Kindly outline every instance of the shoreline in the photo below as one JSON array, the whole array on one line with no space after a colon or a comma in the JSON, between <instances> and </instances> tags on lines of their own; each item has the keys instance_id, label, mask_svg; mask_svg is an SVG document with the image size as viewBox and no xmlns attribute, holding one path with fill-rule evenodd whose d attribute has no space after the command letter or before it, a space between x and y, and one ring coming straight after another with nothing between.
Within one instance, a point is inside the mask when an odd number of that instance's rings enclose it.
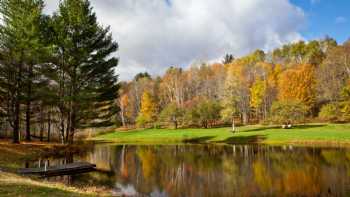
<instances>
[{"instance_id":1,"label":"shoreline","mask_svg":"<svg viewBox=\"0 0 350 197\"><path fill-rule=\"evenodd\" d=\"M179 129L175 130L171 129L137 129L126 132L120 132L116 131L98 136L88 140L98 143L106 143L134 145L168 145L193 144L220 144L233 145L250 144L273 145L283 146L287 145L300 146L323 147L350 147L350 124L309 124L305 125L299 125L291 129L284 129L276 127L256 125L241 127L239 132L234 133L230 132L230 128L194 129Z\"/></svg>"},{"instance_id":2,"label":"shoreline","mask_svg":"<svg viewBox=\"0 0 350 197\"><path fill-rule=\"evenodd\" d=\"M231 143L209 142L197 143L175 142L170 142L148 141L137 142L127 141L112 141L114 140L109 141L93 140L96 144L97 145L105 144L110 145L118 145L123 146L121 145L138 146L153 146L151 145L158 146L167 146L188 145L222 145L226 146L239 145L256 145L277 146L288 146L305 147L336 148L350 148L350 142L328 141L317 141L313 140L307 141L303 141L281 142L271 142L249 143L236 143L238 144Z\"/></svg>"}]
</instances>

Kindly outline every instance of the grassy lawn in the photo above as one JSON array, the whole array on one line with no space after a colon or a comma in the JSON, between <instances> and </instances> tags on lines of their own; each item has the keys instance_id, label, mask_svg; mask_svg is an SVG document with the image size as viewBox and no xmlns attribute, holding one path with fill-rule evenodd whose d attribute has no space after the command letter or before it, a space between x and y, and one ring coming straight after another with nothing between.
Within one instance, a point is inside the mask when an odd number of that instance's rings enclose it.
<instances>
[{"instance_id":1,"label":"grassy lawn","mask_svg":"<svg viewBox=\"0 0 350 197\"><path fill-rule=\"evenodd\" d=\"M246 126L238 128L238 132L233 134L229 128L197 129L180 129L176 130L170 129L152 129L136 130L124 132L114 132L98 136L93 140L111 141L111 142L131 144L165 144L189 142L198 143L226 143L230 144L239 143L253 143L276 144L299 144L332 145L350 145L350 124L309 124L297 126L291 129L283 129L278 127L258 126Z\"/></svg>"}]
</instances>

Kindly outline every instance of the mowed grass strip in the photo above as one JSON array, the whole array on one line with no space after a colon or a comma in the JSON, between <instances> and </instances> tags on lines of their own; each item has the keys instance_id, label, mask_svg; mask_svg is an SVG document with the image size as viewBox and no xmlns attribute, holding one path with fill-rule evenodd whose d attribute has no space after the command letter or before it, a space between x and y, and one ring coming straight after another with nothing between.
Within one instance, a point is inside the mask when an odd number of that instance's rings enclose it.
<instances>
[{"instance_id":1,"label":"mowed grass strip","mask_svg":"<svg viewBox=\"0 0 350 197\"><path fill-rule=\"evenodd\" d=\"M226 143L230 144L243 143L283 144L319 144L350 145L350 124L309 124L305 125L300 125L296 126L291 129L283 129L279 127L262 126L258 125L239 127L237 133L232 133L229 128L196 129L141 129L124 132L114 132L98 136L92 140L98 140L129 144L165 144L189 142L200 143Z\"/></svg>"}]
</instances>

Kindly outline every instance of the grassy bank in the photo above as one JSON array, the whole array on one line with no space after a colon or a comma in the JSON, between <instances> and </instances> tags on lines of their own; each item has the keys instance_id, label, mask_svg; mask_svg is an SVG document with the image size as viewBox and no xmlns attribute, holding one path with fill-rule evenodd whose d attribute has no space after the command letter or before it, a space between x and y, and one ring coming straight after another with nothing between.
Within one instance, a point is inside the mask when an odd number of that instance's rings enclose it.
<instances>
[{"instance_id":1,"label":"grassy bank","mask_svg":"<svg viewBox=\"0 0 350 197\"><path fill-rule=\"evenodd\" d=\"M47 196L96 196L104 196L108 195L108 191L98 188L77 188L65 186L64 184L51 182L47 182L41 179L32 179L16 175L15 172L18 168L23 168L26 160L31 160L43 155L52 155L50 154L59 155L67 151L67 149L76 153L80 151L81 149L75 146L71 147L64 146L57 144L50 144L34 142L35 143L23 143L19 145L12 144L8 141L0 140L0 196L22 196L26 197ZM86 145L81 145L82 147L86 149Z\"/></svg>"},{"instance_id":2,"label":"grassy bank","mask_svg":"<svg viewBox=\"0 0 350 197\"><path fill-rule=\"evenodd\" d=\"M117 143L138 144L165 144L189 142L200 143L226 143L230 144L241 143L252 143L275 144L301 144L324 145L350 145L350 124L310 124L297 126L291 129L283 129L278 127L258 126L247 126L238 128L238 133L231 133L229 128L197 129L180 129L176 130L168 129L156 129L134 130L126 132L115 132L99 136L93 139L98 140L109 141Z\"/></svg>"},{"instance_id":3,"label":"grassy bank","mask_svg":"<svg viewBox=\"0 0 350 197\"><path fill-rule=\"evenodd\" d=\"M79 189L71 187L68 187L60 183L53 183L42 181L34 180L27 178L15 175L16 174L0 172L0 196L9 197L15 196L32 197L39 197L54 196L61 197L68 196L75 197L96 196L97 192L92 189Z\"/></svg>"}]
</instances>

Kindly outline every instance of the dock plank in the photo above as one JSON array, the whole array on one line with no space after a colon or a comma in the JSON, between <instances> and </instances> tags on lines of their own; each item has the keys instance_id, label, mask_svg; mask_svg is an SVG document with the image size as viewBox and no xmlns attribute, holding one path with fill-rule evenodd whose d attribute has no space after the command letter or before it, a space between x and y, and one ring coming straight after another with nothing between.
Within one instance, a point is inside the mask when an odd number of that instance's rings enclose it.
<instances>
[{"instance_id":1,"label":"dock plank","mask_svg":"<svg viewBox=\"0 0 350 197\"><path fill-rule=\"evenodd\" d=\"M89 163L85 162L75 162L77 163L72 163L58 166L54 166L45 168L26 168L20 169L19 168L18 173L24 175L31 175L46 176L44 177L50 176L54 176L69 175L81 173L90 172L96 170L96 165L94 164Z\"/></svg>"}]
</instances>

